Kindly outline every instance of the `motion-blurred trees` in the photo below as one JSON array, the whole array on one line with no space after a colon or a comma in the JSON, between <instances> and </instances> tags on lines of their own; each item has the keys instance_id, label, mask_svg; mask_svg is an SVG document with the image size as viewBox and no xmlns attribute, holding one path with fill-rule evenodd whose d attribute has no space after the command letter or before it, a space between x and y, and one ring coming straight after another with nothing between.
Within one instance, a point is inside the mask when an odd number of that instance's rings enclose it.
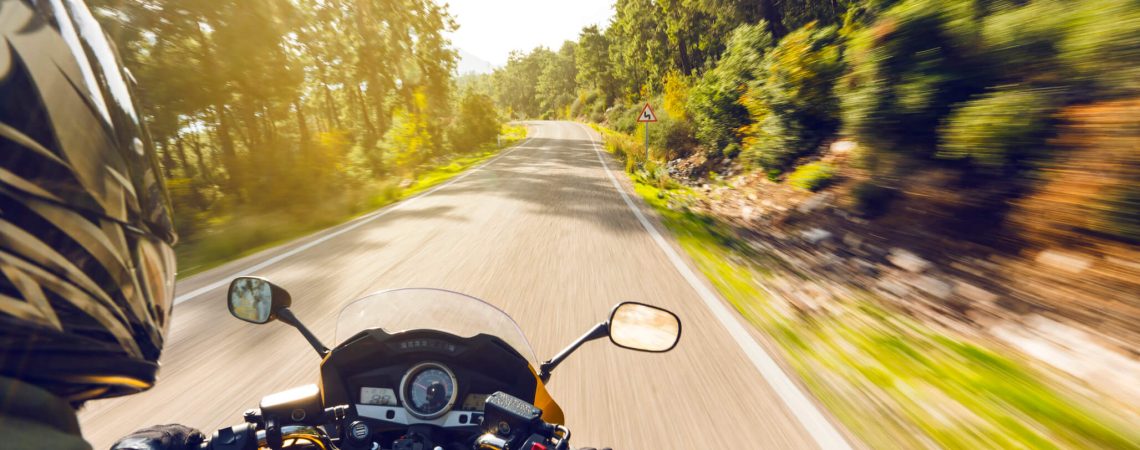
<instances>
[{"instance_id":1,"label":"motion-blurred trees","mask_svg":"<svg viewBox=\"0 0 1140 450\"><path fill-rule=\"evenodd\" d=\"M798 157L816 150L824 139L834 135L839 126L839 101L832 88L843 66L835 27L819 29L812 23L791 32L773 48L765 54L754 79L749 82L745 95L738 100L749 110L748 125L738 129L744 138L744 156L774 174L782 171Z\"/></svg>"},{"instance_id":2,"label":"motion-blurred trees","mask_svg":"<svg viewBox=\"0 0 1140 450\"><path fill-rule=\"evenodd\" d=\"M744 25L735 29L729 39L727 48L717 66L707 72L698 80L691 93L689 106L690 114L694 123L696 138L712 153L717 153L729 145L740 146L739 130L748 125L749 113L741 101L749 83L763 75L758 73L765 54L774 43L765 22L752 25Z\"/></svg>"},{"instance_id":3,"label":"motion-blurred trees","mask_svg":"<svg viewBox=\"0 0 1140 450\"><path fill-rule=\"evenodd\" d=\"M153 138L161 153L167 175L178 199L179 226L187 239L206 211L213 217L244 208L302 210L342 191L348 184L364 182L391 172L400 172L449 150L445 130L453 122L452 76L456 56L443 34L457 26L445 8L429 0L148 0L144 1L92 0L92 7L117 45L127 66L138 82Z\"/></svg>"},{"instance_id":4,"label":"motion-blurred trees","mask_svg":"<svg viewBox=\"0 0 1140 450\"><path fill-rule=\"evenodd\" d=\"M633 118L645 102L667 106L650 144L664 146L659 154L677 158L699 150L712 160L741 158L746 167L764 169L775 179L818 154L828 141L844 136L858 141L860 160L882 184L900 183L915 166L955 171L961 183L993 201L971 203L1001 206L1006 196L1025 192L1040 164L1066 150L1051 143L1063 121L1056 117L1071 106L1140 97L1140 5L1132 0L1034 0L1012 1L946 0L614 0L614 16L608 26L583 28L576 44L556 53L543 49L513 56L509 65L495 74L495 100L523 116L561 116L569 100L569 115L604 122L617 131L638 133ZM1116 202L1117 207L1140 211L1135 202ZM572 49L574 67L563 57Z\"/></svg>"}]
</instances>

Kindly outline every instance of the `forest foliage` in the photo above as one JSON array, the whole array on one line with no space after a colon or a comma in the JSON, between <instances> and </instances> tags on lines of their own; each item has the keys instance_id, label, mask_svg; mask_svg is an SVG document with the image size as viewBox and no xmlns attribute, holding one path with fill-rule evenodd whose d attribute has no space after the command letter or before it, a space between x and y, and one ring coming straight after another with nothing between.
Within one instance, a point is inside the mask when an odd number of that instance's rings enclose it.
<instances>
[{"instance_id":1,"label":"forest foliage","mask_svg":"<svg viewBox=\"0 0 1140 450\"><path fill-rule=\"evenodd\" d=\"M265 0L92 0L92 5L114 40L139 87L152 134L175 200L178 226L184 241L195 241L235 216L288 210L294 215L355 213L368 199L345 199L344 192L369 192L395 178L410 178L421 167L493 141L494 121L516 118L575 118L599 122L643 140L634 118L644 103L656 105L660 119L649 136L655 158L674 159L699 154L711 161L733 160L782 182L838 138L857 141L859 162L872 172L875 185L892 188L917 166L947 167L960 172L962 184L1016 195L1041 176L1040 168L1067 150L1052 143L1067 107L1140 97L1140 5L1131 0L616 0L610 23L584 27L577 38L558 47L512 53L506 65L487 75L453 76L456 55L445 36L457 25L444 6L429 0L300 0L284 2ZM1104 213L1131 218L1139 207L1130 194L1121 194Z\"/></svg>"},{"instance_id":2,"label":"forest foliage","mask_svg":"<svg viewBox=\"0 0 1140 450\"><path fill-rule=\"evenodd\" d=\"M269 214L276 220L312 219L319 223L334 222L374 205L394 184L415 174L421 167L457 155L473 153L496 141L501 118L489 96L475 89L458 87L453 75L457 56L445 34L458 27L446 7L429 0L305 0L285 1L259 0L91 0L91 6L113 40L136 83L175 205L176 223L185 249L230 228L243 228L235 222Z\"/></svg>"},{"instance_id":3,"label":"forest foliage","mask_svg":"<svg viewBox=\"0 0 1140 450\"><path fill-rule=\"evenodd\" d=\"M703 153L711 160L733 159L783 181L800 165L811 162L831 142L844 137L859 142L859 158L882 186L897 183L916 166L949 168L958 172L964 185L1011 193L1024 192L1024 186L1040 178L1039 166L1067 150L1051 144L1061 124L1060 113L1069 106L1140 97L1140 4L1130 0L829 0L615 0L615 15L607 26L590 26L556 52L543 48L513 55L507 65L488 77L487 83L496 101L517 117L561 117L603 122L615 130L640 136L633 117L645 102L664 106L650 139L656 155L670 159ZM1112 204L1140 211L1140 205L1126 199ZM563 80L560 84L538 82L540 78Z\"/></svg>"}]
</instances>

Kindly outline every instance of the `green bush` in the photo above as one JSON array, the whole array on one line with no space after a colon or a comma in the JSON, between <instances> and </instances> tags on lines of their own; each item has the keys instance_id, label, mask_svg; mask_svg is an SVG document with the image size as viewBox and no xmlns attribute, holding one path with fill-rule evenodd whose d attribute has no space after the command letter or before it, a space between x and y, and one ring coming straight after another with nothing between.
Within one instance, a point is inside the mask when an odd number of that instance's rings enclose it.
<instances>
[{"instance_id":1,"label":"green bush","mask_svg":"<svg viewBox=\"0 0 1140 450\"><path fill-rule=\"evenodd\" d=\"M624 133L634 133L640 124L636 121L644 105L640 104L624 105L626 104L617 104L607 110L605 114L607 125L613 130Z\"/></svg>"},{"instance_id":2,"label":"green bush","mask_svg":"<svg viewBox=\"0 0 1140 450\"><path fill-rule=\"evenodd\" d=\"M996 172L1003 168L1011 168L1016 164L1042 155L1046 147L1046 141L1053 129L1053 116L1056 110L1052 103L1051 93L1041 89L1033 90L1010 87L998 90L967 102L952 113L941 130L943 142L937 156L948 158L967 158L992 172Z\"/></svg>"},{"instance_id":3,"label":"green bush","mask_svg":"<svg viewBox=\"0 0 1140 450\"><path fill-rule=\"evenodd\" d=\"M570 105L569 113L571 118L577 118L586 115L586 105L582 96L578 96Z\"/></svg>"},{"instance_id":4,"label":"green bush","mask_svg":"<svg viewBox=\"0 0 1140 450\"><path fill-rule=\"evenodd\" d=\"M688 155L696 143L692 136L692 126L686 121L677 119L661 111L656 111L658 121L649 124L649 142L655 158L666 159L674 159ZM631 133L644 153L645 131L645 123L635 123L635 129Z\"/></svg>"},{"instance_id":5,"label":"green bush","mask_svg":"<svg viewBox=\"0 0 1140 450\"><path fill-rule=\"evenodd\" d=\"M1140 94L1140 47L1140 4L1134 0L1084 0L1077 2L1058 2L1067 13L1064 21L1059 24L1063 29L1063 35L1058 46L1060 59L1073 73L1073 81L1078 82L1080 88L1088 88L1095 97L1134 95Z\"/></svg>"},{"instance_id":6,"label":"green bush","mask_svg":"<svg viewBox=\"0 0 1140 450\"><path fill-rule=\"evenodd\" d=\"M492 99L486 95L468 91L460 101L458 118L450 134L450 141L455 151L464 152L470 152L478 150L480 146L494 142L500 130L500 121Z\"/></svg>"},{"instance_id":7,"label":"green bush","mask_svg":"<svg viewBox=\"0 0 1140 450\"><path fill-rule=\"evenodd\" d=\"M173 221L180 239L185 240L192 239L198 232L202 225L200 214L206 207L194 187L195 180L188 178L168 178L165 183L172 202L180 207L173 210L174 214Z\"/></svg>"},{"instance_id":8,"label":"green bush","mask_svg":"<svg viewBox=\"0 0 1140 450\"><path fill-rule=\"evenodd\" d=\"M751 25L743 25L734 30L720 62L716 67L706 72L694 85L689 93L688 114L692 120L696 139L710 151L717 152L728 144L741 142L736 131L749 123L749 112L740 102L748 83L757 77L757 72L764 55L773 44L771 36L767 31L766 22Z\"/></svg>"},{"instance_id":9,"label":"green bush","mask_svg":"<svg viewBox=\"0 0 1140 450\"><path fill-rule=\"evenodd\" d=\"M644 168L637 171L636 176L644 183L655 187L662 190L675 188L679 186L677 182L670 176L665 166L652 162L648 162Z\"/></svg>"},{"instance_id":10,"label":"green bush","mask_svg":"<svg viewBox=\"0 0 1140 450\"><path fill-rule=\"evenodd\" d=\"M865 217L871 218L880 216L888 210L891 203L897 195L897 191L883 186L871 181L864 181L855 186L851 192L855 202L854 206L857 212Z\"/></svg>"},{"instance_id":11,"label":"green bush","mask_svg":"<svg viewBox=\"0 0 1140 450\"><path fill-rule=\"evenodd\" d=\"M741 154L742 150L741 146L736 143L729 143L723 150L723 156L727 158L732 159L737 158Z\"/></svg>"},{"instance_id":12,"label":"green bush","mask_svg":"<svg viewBox=\"0 0 1140 450\"><path fill-rule=\"evenodd\" d=\"M628 135L597 127L598 131L603 135L603 140L606 151L613 154L624 163L625 169L627 173L634 173L638 165L644 161L644 155L643 144L640 144L638 140Z\"/></svg>"},{"instance_id":13,"label":"green bush","mask_svg":"<svg viewBox=\"0 0 1140 450\"><path fill-rule=\"evenodd\" d=\"M938 140L936 130L955 105L982 91L986 83L986 65L975 56L979 32L972 0L909 0L897 4L885 11L872 26L853 32L844 56L850 69L839 85L845 128L862 143L879 151L901 152L923 157L933 154Z\"/></svg>"},{"instance_id":14,"label":"green bush","mask_svg":"<svg viewBox=\"0 0 1140 450\"><path fill-rule=\"evenodd\" d=\"M799 167L788 177L788 181L792 186L814 192L825 187L832 182L835 175L835 168L828 164L819 162L813 162Z\"/></svg>"},{"instance_id":15,"label":"green bush","mask_svg":"<svg viewBox=\"0 0 1140 450\"><path fill-rule=\"evenodd\" d=\"M655 157L672 159L687 156L697 144L693 137L693 129L692 124L685 120L673 117L661 107L662 102L660 98L655 98L650 100L659 121L650 124L649 128L650 136L650 145L654 150ZM609 109L606 113L606 122L609 128L620 133L631 135L632 141L636 143L640 153L644 153L645 131L645 124L637 122L639 116L645 103L631 105L617 105Z\"/></svg>"},{"instance_id":16,"label":"green bush","mask_svg":"<svg viewBox=\"0 0 1140 450\"><path fill-rule=\"evenodd\" d=\"M1063 68L1058 60L1059 43L1064 34L1065 6L1053 1L1038 1L1019 7L1015 7L1008 4L998 8L982 21L982 40L987 58L991 64L1001 64L1000 73L994 74L997 82L1014 83L1030 78L1038 77L1042 74L1058 74Z\"/></svg>"},{"instance_id":17,"label":"green bush","mask_svg":"<svg viewBox=\"0 0 1140 450\"><path fill-rule=\"evenodd\" d=\"M1055 0L1039 0L1021 5L999 3L983 21L983 40L989 63L1001 66L1000 73L995 74L997 84L1027 81L1055 88L1068 88L1068 92L1077 102L1140 93L1140 40L1140 3L1124 0L1087 0L1079 2L1067 2Z\"/></svg>"},{"instance_id":18,"label":"green bush","mask_svg":"<svg viewBox=\"0 0 1140 450\"><path fill-rule=\"evenodd\" d=\"M653 140L654 128L660 137L660 143L657 147L665 150L665 154L661 155L664 159L675 159L685 157L691 154L697 143L693 136L693 129L691 123L682 119L676 119L663 117L663 120L657 124L650 124L651 144Z\"/></svg>"},{"instance_id":19,"label":"green bush","mask_svg":"<svg viewBox=\"0 0 1140 450\"><path fill-rule=\"evenodd\" d=\"M606 105L604 97L598 97L590 106L588 112L590 121L598 123L602 122L605 118Z\"/></svg>"},{"instance_id":20,"label":"green bush","mask_svg":"<svg viewBox=\"0 0 1140 450\"><path fill-rule=\"evenodd\" d=\"M897 3L878 14L872 25L852 32L845 58L851 70L840 82L844 127L869 149L917 156L970 157L987 168L1006 167L1041 155L1054 123L1050 118L1059 106L1140 93L1140 15L1140 3L1127 0L1090 0L1075 2L1056 0L978 2L971 0L908 0Z\"/></svg>"},{"instance_id":21,"label":"green bush","mask_svg":"<svg viewBox=\"0 0 1140 450\"><path fill-rule=\"evenodd\" d=\"M841 53L835 28L816 29L810 24L789 34L774 48L765 55L760 65L762 76L752 81L741 102L749 111L751 124L743 128L745 158L765 168L778 169L788 166L797 157L817 149L822 140L834 134L839 124L839 105L833 89L836 78L842 69Z\"/></svg>"},{"instance_id":22,"label":"green bush","mask_svg":"<svg viewBox=\"0 0 1140 450\"><path fill-rule=\"evenodd\" d=\"M591 89L579 93L579 96L571 103L570 114L571 118L575 118L584 117L593 122L602 122L605 118L606 107L604 95L597 89Z\"/></svg>"}]
</instances>

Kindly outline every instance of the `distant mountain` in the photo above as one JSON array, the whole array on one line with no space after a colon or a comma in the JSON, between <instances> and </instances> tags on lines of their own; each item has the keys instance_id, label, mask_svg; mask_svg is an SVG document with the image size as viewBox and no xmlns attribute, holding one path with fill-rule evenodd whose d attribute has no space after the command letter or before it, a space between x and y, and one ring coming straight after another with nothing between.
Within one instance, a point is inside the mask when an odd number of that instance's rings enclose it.
<instances>
[{"instance_id":1,"label":"distant mountain","mask_svg":"<svg viewBox=\"0 0 1140 450\"><path fill-rule=\"evenodd\" d=\"M467 52L462 49L458 49L459 60L457 70L458 74L462 75L470 73L475 73L479 74L492 72L494 68L491 63Z\"/></svg>"}]
</instances>

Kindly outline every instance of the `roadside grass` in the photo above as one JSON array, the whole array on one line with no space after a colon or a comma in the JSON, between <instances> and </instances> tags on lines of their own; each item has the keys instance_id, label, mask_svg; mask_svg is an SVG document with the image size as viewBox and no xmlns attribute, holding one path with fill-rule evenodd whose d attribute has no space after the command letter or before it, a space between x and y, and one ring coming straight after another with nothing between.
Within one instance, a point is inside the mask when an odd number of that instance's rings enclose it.
<instances>
[{"instance_id":1,"label":"roadside grass","mask_svg":"<svg viewBox=\"0 0 1140 450\"><path fill-rule=\"evenodd\" d=\"M835 176L835 169L831 165L820 162L814 162L797 167L793 173L788 176L788 183L795 187L813 192L823 188L830 184Z\"/></svg>"},{"instance_id":2,"label":"roadside grass","mask_svg":"<svg viewBox=\"0 0 1140 450\"><path fill-rule=\"evenodd\" d=\"M315 206L303 216L284 212L235 213L216 218L208 225L208 229L191 241L180 243L175 249L181 279L231 261L281 244L310 233L339 224L429 189L487 160L526 137L526 127L521 125L503 125L503 140L498 147L492 144L475 152L453 156L443 164L422 168L406 186L400 187L400 179L379 180L324 204Z\"/></svg>"},{"instance_id":3,"label":"roadside grass","mask_svg":"<svg viewBox=\"0 0 1140 450\"><path fill-rule=\"evenodd\" d=\"M763 286L782 266L768 255L757 254L712 218L689 211L684 205L698 194L682 186L660 182L650 170L634 168L631 175L637 192L656 212L700 270L746 319L771 336L806 387L850 430L872 448L1140 448L1140 432L1108 407L1061 387L1015 354L1000 354L980 343L939 331L886 308L869 292L843 301L823 316L801 317L768 293ZM618 145L607 145L607 151L614 153ZM602 129L607 138L615 133Z\"/></svg>"}]
</instances>

